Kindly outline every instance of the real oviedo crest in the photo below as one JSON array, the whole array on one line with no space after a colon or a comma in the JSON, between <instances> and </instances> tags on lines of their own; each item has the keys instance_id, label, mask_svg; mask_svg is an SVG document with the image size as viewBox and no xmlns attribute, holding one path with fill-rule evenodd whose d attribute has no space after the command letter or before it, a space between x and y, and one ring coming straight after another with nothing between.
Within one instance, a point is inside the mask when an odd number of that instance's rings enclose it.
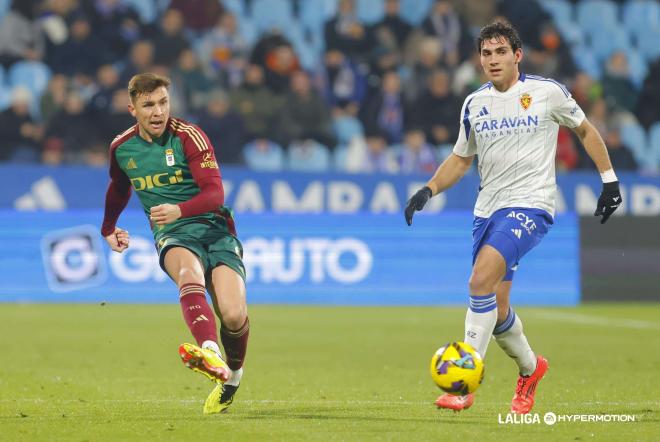
<instances>
[{"instance_id":1,"label":"real oviedo crest","mask_svg":"<svg viewBox=\"0 0 660 442\"><path fill-rule=\"evenodd\" d=\"M175 164L175 160L174 153L173 149L166 149L165 152L166 162L167 166L174 166Z\"/></svg>"},{"instance_id":2,"label":"real oviedo crest","mask_svg":"<svg viewBox=\"0 0 660 442\"><path fill-rule=\"evenodd\" d=\"M523 93L521 97L520 98L520 103L524 110L527 110L530 106L532 101L532 97L527 93Z\"/></svg>"}]
</instances>

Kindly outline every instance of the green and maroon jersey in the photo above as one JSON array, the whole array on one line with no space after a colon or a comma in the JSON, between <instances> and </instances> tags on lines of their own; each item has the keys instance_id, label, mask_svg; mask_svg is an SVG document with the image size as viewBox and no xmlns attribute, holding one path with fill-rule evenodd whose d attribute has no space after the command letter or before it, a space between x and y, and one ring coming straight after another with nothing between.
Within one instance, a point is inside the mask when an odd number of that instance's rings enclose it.
<instances>
[{"instance_id":1,"label":"green and maroon jersey","mask_svg":"<svg viewBox=\"0 0 660 442\"><path fill-rule=\"evenodd\" d=\"M230 212L224 205L224 193L219 168L215 158L213 148L207 136L199 127L177 118L170 118L167 123L167 128L161 137L148 142L140 136L137 124L115 138L110 147L110 183L106 197L105 214L101 233L106 236L113 232L119 215L128 202L132 190L136 192L148 218L152 207L163 203L178 204L183 216L175 222L162 226L150 223L155 239L179 226L192 222L221 222L226 225L228 233L235 235L234 223Z\"/></svg>"}]
</instances>

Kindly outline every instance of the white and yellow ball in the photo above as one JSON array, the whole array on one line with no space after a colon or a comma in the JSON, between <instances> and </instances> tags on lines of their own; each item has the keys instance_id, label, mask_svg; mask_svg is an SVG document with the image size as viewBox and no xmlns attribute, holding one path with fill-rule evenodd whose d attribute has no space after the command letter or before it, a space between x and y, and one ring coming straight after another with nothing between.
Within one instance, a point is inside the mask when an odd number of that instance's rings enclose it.
<instances>
[{"instance_id":1,"label":"white and yellow ball","mask_svg":"<svg viewBox=\"0 0 660 442\"><path fill-rule=\"evenodd\" d=\"M430 372L433 380L439 388L448 393L455 395L464 395L475 392L481 384L484 374L484 365L481 355L470 345L463 342L454 342L445 345L438 350L432 357L430 367Z\"/></svg>"}]
</instances>

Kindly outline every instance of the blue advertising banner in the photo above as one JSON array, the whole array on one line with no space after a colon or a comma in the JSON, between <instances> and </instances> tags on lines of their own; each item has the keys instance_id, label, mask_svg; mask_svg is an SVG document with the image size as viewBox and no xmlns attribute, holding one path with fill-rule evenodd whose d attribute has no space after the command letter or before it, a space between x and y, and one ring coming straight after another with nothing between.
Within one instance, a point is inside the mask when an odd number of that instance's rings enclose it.
<instances>
[{"instance_id":1,"label":"blue advertising banner","mask_svg":"<svg viewBox=\"0 0 660 442\"><path fill-rule=\"evenodd\" d=\"M402 215L310 215L240 214L236 217L248 278L249 303L274 303L388 305L465 304L471 264L471 239L472 215L466 211L448 211L439 216L416 217L412 228L406 225ZM160 268L144 214L137 210L127 210L121 216L119 225L131 233L131 247L122 254L111 252L98 232L102 210L70 210L52 213L0 210L0 244L5 252L0 257L1 302L122 302L148 303L177 302L176 288ZM516 273L512 297L515 305L534 304L573 305L579 303L579 245L577 216L573 214L559 215L553 227L542 243L525 257Z\"/></svg>"},{"instance_id":2,"label":"blue advertising banner","mask_svg":"<svg viewBox=\"0 0 660 442\"><path fill-rule=\"evenodd\" d=\"M426 183L428 176L406 175L311 174L298 172L265 173L239 168L223 167L222 172L227 204L238 213L319 214L353 214L357 213L400 214L409 196ZM0 208L13 208L24 211L33 210L97 209L102 208L108 181L108 170L85 167L60 167L0 165L0 173L7 185L0 194ZM556 203L558 213L571 212L589 216L593 213L601 188L600 176L594 171L561 175L557 176L558 188ZM635 174L620 173L624 203L614 215L660 216L660 176L642 176ZM472 210L479 185L479 176L472 171L454 187L431 200L423 213L432 214L448 210ZM135 197L128 206L135 209L140 208Z\"/></svg>"}]
</instances>

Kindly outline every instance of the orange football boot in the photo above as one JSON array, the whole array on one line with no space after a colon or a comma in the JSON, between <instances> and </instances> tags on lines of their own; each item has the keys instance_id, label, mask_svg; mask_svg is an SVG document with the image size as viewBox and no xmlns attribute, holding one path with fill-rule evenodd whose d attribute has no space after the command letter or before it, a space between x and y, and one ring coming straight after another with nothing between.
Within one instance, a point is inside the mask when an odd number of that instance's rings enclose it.
<instances>
[{"instance_id":1,"label":"orange football boot","mask_svg":"<svg viewBox=\"0 0 660 442\"><path fill-rule=\"evenodd\" d=\"M518 414L526 414L530 412L534 404L534 397L538 383L544 376L548 369L548 362L542 355L537 355L537 365L535 370L530 376L520 376L517 384L516 391L513 397L511 407L511 412Z\"/></svg>"},{"instance_id":2,"label":"orange football boot","mask_svg":"<svg viewBox=\"0 0 660 442\"><path fill-rule=\"evenodd\" d=\"M457 412L462 410L467 409L473 404L474 400L474 394L470 393L464 396L454 395L446 393L437 398L435 403L438 408L442 408L451 409Z\"/></svg>"}]
</instances>

